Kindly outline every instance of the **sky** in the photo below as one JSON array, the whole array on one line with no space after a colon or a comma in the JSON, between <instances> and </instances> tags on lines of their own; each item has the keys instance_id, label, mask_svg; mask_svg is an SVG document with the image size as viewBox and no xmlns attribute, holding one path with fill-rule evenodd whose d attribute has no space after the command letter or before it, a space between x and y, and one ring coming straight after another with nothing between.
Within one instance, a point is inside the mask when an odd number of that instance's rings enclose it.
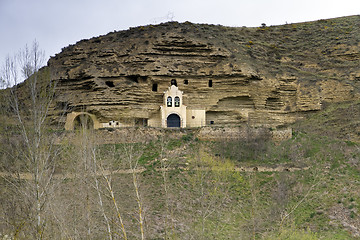
<instances>
[{"instance_id":1,"label":"sky","mask_svg":"<svg viewBox=\"0 0 360 240\"><path fill-rule=\"evenodd\" d=\"M62 48L81 40L105 34L109 32L129 29L129 27L133 27L170 21L217 24L238 27L245 26L250 27L259 26L264 22L267 26L308 21L360 14L360 0L0 0L0 67L4 63L6 56L15 54L27 44L30 45L36 39L40 46L45 52L46 62L49 57L60 52Z\"/></svg>"}]
</instances>

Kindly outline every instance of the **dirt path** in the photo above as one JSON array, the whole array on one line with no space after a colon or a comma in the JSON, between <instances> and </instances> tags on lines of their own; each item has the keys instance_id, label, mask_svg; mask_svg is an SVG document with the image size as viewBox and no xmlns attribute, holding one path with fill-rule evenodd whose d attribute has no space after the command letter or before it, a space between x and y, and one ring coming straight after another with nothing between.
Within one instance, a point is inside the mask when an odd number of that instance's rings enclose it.
<instances>
[{"instance_id":1,"label":"dirt path","mask_svg":"<svg viewBox=\"0 0 360 240\"><path fill-rule=\"evenodd\" d=\"M273 167L255 166L257 167L237 167L231 170L237 172L292 172L306 170L310 169L310 167L302 167L304 168L296 167L287 167L283 166ZM130 169L122 169L113 171L107 170L97 172L97 176L116 174L130 174L134 172L139 173L146 171L146 168L139 168L134 170ZM34 178L31 173L12 173L0 172L0 178L14 178L24 180L33 180ZM79 178L83 176L75 173L64 174L58 173L53 175L53 179L70 179ZM173 170L180 169L184 171L189 171L190 169L186 167L180 167L178 168L166 168L164 169L160 168L156 168L155 171L169 171ZM194 170L201 171L208 171L212 169L208 168L197 168Z\"/></svg>"}]
</instances>

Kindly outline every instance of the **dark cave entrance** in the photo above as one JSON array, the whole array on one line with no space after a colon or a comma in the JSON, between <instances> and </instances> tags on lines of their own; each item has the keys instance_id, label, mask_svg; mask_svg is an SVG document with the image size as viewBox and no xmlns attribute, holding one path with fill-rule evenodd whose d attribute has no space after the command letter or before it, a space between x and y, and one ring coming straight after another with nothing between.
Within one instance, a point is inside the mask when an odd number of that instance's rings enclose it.
<instances>
[{"instance_id":1,"label":"dark cave entrance","mask_svg":"<svg viewBox=\"0 0 360 240\"><path fill-rule=\"evenodd\" d=\"M81 130L90 129L94 129L94 123L92 119L89 115L85 114L79 114L74 120L74 130Z\"/></svg>"}]
</instances>

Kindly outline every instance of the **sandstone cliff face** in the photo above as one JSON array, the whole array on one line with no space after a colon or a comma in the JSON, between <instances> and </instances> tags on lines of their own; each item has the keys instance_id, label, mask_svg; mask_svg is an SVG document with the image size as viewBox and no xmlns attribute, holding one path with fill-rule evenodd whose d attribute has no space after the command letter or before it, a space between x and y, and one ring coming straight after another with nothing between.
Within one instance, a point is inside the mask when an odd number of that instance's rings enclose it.
<instances>
[{"instance_id":1,"label":"sandstone cliff face","mask_svg":"<svg viewBox=\"0 0 360 240\"><path fill-rule=\"evenodd\" d=\"M57 83L53 118L65 105L68 112L79 111L92 113L102 122L113 120L127 121L133 119L147 119L157 114L163 102L163 93L170 86L171 81L175 81L180 90L184 92L184 103L188 108L205 109L208 123L234 125L249 124L253 126L277 126L293 122L309 111L320 110L324 102L335 102L359 99L360 75L359 65L360 55L360 16L351 17L272 27L250 28L235 28L219 26L171 22L154 26L145 26L119 32L115 32L88 40L84 40L66 48L59 54L49 60L48 65L52 71L52 77Z\"/></svg>"}]
</instances>

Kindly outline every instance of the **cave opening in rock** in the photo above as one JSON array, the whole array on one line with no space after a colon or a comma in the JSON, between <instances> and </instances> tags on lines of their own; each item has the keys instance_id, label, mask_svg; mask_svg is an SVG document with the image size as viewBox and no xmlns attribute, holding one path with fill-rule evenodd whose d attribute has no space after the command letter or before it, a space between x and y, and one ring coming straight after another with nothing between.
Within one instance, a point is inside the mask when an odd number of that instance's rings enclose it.
<instances>
[{"instance_id":1,"label":"cave opening in rock","mask_svg":"<svg viewBox=\"0 0 360 240\"><path fill-rule=\"evenodd\" d=\"M213 83L212 80L209 80L208 83L208 87L213 87Z\"/></svg>"},{"instance_id":2,"label":"cave opening in rock","mask_svg":"<svg viewBox=\"0 0 360 240\"><path fill-rule=\"evenodd\" d=\"M86 114L79 114L74 120L74 130L94 129L94 123L90 116Z\"/></svg>"},{"instance_id":3,"label":"cave opening in rock","mask_svg":"<svg viewBox=\"0 0 360 240\"><path fill-rule=\"evenodd\" d=\"M114 83L112 82L114 81L106 81L105 84L109 87L115 87Z\"/></svg>"},{"instance_id":4,"label":"cave opening in rock","mask_svg":"<svg viewBox=\"0 0 360 240\"><path fill-rule=\"evenodd\" d=\"M137 75L130 75L125 77L127 78L127 79L137 83L139 82L138 79L139 76Z\"/></svg>"},{"instance_id":5,"label":"cave opening in rock","mask_svg":"<svg viewBox=\"0 0 360 240\"><path fill-rule=\"evenodd\" d=\"M186 85L188 85L188 80L186 78L184 81L185 86Z\"/></svg>"},{"instance_id":6,"label":"cave opening in rock","mask_svg":"<svg viewBox=\"0 0 360 240\"><path fill-rule=\"evenodd\" d=\"M175 85L177 88L177 83L176 79L172 79L171 81L171 85Z\"/></svg>"},{"instance_id":7,"label":"cave opening in rock","mask_svg":"<svg viewBox=\"0 0 360 240\"><path fill-rule=\"evenodd\" d=\"M138 78L140 78L142 82L146 82L148 79L148 77L146 76L141 76Z\"/></svg>"},{"instance_id":8,"label":"cave opening in rock","mask_svg":"<svg viewBox=\"0 0 360 240\"><path fill-rule=\"evenodd\" d=\"M158 84L157 83L153 83L152 87L152 91L155 92L159 91L158 90Z\"/></svg>"}]
</instances>

